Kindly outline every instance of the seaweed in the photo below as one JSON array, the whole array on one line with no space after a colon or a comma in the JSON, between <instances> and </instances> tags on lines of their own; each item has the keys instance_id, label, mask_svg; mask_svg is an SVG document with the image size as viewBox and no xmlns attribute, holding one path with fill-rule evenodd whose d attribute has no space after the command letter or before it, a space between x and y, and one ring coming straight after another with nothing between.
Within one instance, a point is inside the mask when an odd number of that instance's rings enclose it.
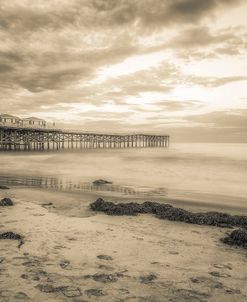
<instances>
[{"instance_id":1,"label":"seaweed","mask_svg":"<svg viewBox=\"0 0 247 302\"><path fill-rule=\"evenodd\" d=\"M177 221L194 224L201 225L207 225L221 227L242 227L247 229L247 216L231 215L226 213L216 212L201 212L197 213L191 212L181 208L171 206L173 205L147 201L140 204L135 202L125 203L115 203L106 201L100 197L96 201L90 204L90 208L94 211L100 211L105 213L109 215L116 215L120 216L125 215L133 216L146 213L153 214L160 219L164 219L172 221Z\"/></svg>"},{"instance_id":2,"label":"seaweed","mask_svg":"<svg viewBox=\"0 0 247 302\"><path fill-rule=\"evenodd\" d=\"M24 240L22 236L18 234L11 232L6 232L4 233L0 233L0 239L6 239L15 240L19 241L18 248L19 248L24 244Z\"/></svg>"},{"instance_id":3,"label":"seaweed","mask_svg":"<svg viewBox=\"0 0 247 302\"><path fill-rule=\"evenodd\" d=\"M238 246L242 247L247 248L247 230L241 229L237 229L233 231L224 238L222 240L223 243L234 246Z\"/></svg>"},{"instance_id":4,"label":"seaweed","mask_svg":"<svg viewBox=\"0 0 247 302\"><path fill-rule=\"evenodd\" d=\"M9 198L3 198L0 202L0 206L4 206L2 207L7 206L13 206L14 205L13 201Z\"/></svg>"}]
</instances>

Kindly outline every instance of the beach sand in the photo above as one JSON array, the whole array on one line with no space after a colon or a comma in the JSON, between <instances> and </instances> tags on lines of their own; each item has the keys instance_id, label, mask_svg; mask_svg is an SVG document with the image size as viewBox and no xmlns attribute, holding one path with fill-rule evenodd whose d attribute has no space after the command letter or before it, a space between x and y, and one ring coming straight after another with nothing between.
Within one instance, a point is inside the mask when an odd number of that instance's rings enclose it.
<instances>
[{"instance_id":1,"label":"beach sand","mask_svg":"<svg viewBox=\"0 0 247 302\"><path fill-rule=\"evenodd\" d=\"M16 205L9 207L1 207L0 212L0 233L11 231L24 236L24 243L19 250L17 240L0 240L0 302L31 301L66 301L81 302L85 301L120 302L124 301L137 302L163 302L167 301L178 302L204 302L209 301L220 302L247 301L247 275L246 250L225 245L220 240L230 229L203 226L160 220L150 215L141 215L134 217L123 216L117 217L92 212L87 206L99 196L91 194L76 194L28 189L13 189L0 192L0 197L11 197Z\"/></svg>"}]
</instances>

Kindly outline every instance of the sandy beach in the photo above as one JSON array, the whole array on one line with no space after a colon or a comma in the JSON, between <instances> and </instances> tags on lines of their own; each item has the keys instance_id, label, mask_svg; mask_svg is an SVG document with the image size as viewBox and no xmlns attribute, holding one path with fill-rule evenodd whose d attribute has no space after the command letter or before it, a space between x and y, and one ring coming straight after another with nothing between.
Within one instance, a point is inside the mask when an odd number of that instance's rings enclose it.
<instances>
[{"instance_id":1,"label":"sandy beach","mask_svg":"<svg viewBox=\"0 0 247 302\"><path fill-rule=\"evenodd\" d=\"M1 219L0 233L11 231L24 236L24 244L18 249L18 242L14 240L0 240L0 301L72 301L76 302L95 301L134 301L180 301L205 302L246 301L247 297L246 280L246 250L225 245L220 240L230 229L195 225L156 219L153 215L123 216L118 217L92 212L88 205L97 197L92 194L77 194L13 188L9 190L0 190L0 198L9 197L15 202L13 207L1 207L0 212Z\"/></svg>"}]
</instances>

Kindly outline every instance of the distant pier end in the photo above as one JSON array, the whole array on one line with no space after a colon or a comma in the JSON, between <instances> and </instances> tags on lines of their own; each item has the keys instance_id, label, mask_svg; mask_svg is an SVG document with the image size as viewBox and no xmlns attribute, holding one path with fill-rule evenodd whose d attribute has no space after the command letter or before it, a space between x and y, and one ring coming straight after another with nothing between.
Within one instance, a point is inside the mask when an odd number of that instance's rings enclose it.
<instances>
[{"instance_id":1,"label":"distant pier end","mask_svg":"<svg viewBox=\"0 0 247 302\"><path fill-rule=\"evenodd\" d=\"M66 130L58 129L51 129L39 127L36 128L32 127L33 128L17 125L19 126L9 125L0 125L0 151L39 151L52 150L75 149L95 149L102 148L106 149L115 148L146 148L161 147L165 148L169 147L169 135L136 134L100 134Z\"/></svg>"}]
</instances>

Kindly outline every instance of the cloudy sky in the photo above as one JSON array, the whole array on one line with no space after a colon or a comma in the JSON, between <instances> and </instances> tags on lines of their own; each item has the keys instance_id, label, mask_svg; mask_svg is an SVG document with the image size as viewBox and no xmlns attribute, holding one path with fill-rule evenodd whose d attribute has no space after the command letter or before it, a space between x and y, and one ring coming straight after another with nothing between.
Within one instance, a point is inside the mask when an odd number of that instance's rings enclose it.
<instances>
[{"instance_id":1,"label":"cloudy sky","mask_svg":"<svg viewBox=\"0 0 247 302\"><path fill-rule=\"evenodd\" d=\"M247 1L234 0L12 0L0 0L0 112L14 114L24 117L31 116L41 117L65 127L105 132L140 132L169 133L178 141L224 141L247 142Z\"/></svg>"}]
</instances>

